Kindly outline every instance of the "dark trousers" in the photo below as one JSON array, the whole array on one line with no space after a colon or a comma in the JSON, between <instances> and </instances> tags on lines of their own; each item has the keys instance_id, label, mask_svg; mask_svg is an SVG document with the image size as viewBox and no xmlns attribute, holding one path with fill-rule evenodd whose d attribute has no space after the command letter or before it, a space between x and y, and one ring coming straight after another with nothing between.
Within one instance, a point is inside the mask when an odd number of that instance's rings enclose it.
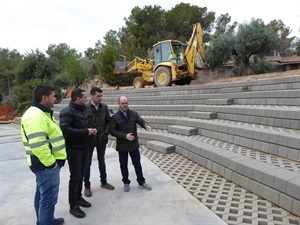
<instances>
[{"instance_id":1,"label":"dark trousers","mask_svg":"<svg viewBox=\"0 0 300 225\"><path fill-rule=\"evenodd\" d=\"M67 150L67 156L69 167L70 174L69 187L69 203L71 208L73 208L78 205L78 201L82 198L82 193L81 195L82 189L83 179L86 168L86 164L88 155L88 150L87 148L85 149L71 149Z\"/></svg>"},{"instance_id":2,"label":"dark trousers","mask_svg":"<svg viewBox=\"0 0 300 225\"><path fill-rule=\"evenodd\" d=\"M96 147L97 153L98 167L100 175L100 182L103 184L107 183L107 176L106 171L105 158L106 144L99 147ZM90 188L91 184L90 179L90 174L92 162L94 147L92 146L89 147L89 152L88 156L87 163L86 171L84 177L84 184L86 188Z\"/></svg>"},{"instance_id":3,"label":"dark trousers","mask_svg":"<svg viewBox=\"0 0 300 225\"><path fill-rule=\"evenodd\" d=\"M134 167L137 178L137 181L139 185L141 185L145 183L145 177L144 179L140 160L140 154L139 149L137 149L131 152L118 152L119 154L119 159L121 172L122 176L122 180L124 184L130 184L128 168L128 155L130 155L132 163Z\"/></svg>"}]
</instances>

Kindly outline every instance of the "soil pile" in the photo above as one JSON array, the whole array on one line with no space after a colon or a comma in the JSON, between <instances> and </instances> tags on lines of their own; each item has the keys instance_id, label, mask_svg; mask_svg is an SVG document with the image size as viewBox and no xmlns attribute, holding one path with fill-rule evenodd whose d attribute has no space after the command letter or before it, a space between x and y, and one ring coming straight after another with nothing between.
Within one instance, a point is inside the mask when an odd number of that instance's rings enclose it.
<instances>
[{"instance_id":1,"label":"soil pile","mask_svg":"<svg viewBox=\"0 0 300 225\"><path fill-rule=\"evenodd\" d=\"M0 106L0 123L10 123L14 122L15 115L13 106L9 104L4 105Z\"/></svg>"}]
</instances>

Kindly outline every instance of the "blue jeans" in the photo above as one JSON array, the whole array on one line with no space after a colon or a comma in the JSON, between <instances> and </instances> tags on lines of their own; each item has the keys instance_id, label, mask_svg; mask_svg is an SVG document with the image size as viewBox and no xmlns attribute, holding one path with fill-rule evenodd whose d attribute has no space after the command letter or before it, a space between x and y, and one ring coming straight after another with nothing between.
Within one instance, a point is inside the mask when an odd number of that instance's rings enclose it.
<instances>
[{"instance_id":1,"label":"blue jeans","mask_svg":"<svg viewBox=\"0 0 300 225\"><path fill-rule=\"evenodd\" d=\"M101 145L103 146L97 147L96 146L97 153L98 167L100 175L100 182L103 184L107 183L107 176L106 171L105 158L106 144ZM91 184L90 179L90 173L94 148L95 147L91 146L89 147L89 152L87 162L86 171L84 177L84 185L86 188L90 188Z\"/></svg>"},{"instance_id":2,"label":"blue jeans","mask_svg":"<svg viewBox=\"0 0 300 225\"><path fill-rule=\"evenodd\" d=\"M143 176L142 167L140 161L140 154L139 149L137 149L131 152L118 152L119 154L119 158L121 173L123 178L122 179L123 183L126 184L130 184L128 168L128 154L130 155L132 163L134 167L137 178L137 181L139 185L143 185L145 183L145 179Z\"/></svg>"},{"instance_id":3,"label":"blue jeans","mask_svg":"<svg viewBox=\"0 0 300 225\"><path fill-rule=\"evenodd\" d=\"M60 179L60 175L59 175L61 167L58 165L53 169L45 169L36 173L35 172L36 178L36 190L34 200L34 205L36 213L37 219L37 225L53 225L54 218L54 214L55 206L57 202L59 189Z\"/></svg>"}]
</instances>

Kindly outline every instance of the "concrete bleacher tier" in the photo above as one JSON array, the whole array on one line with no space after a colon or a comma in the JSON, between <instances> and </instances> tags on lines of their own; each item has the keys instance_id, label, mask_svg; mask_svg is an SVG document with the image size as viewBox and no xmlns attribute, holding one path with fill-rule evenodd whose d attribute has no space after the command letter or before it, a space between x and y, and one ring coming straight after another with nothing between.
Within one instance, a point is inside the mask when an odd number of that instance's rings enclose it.
<instances>
[{"instance_id":1,"label":"concrete bleacher tier","mask_svg":"<svg viewBox=\"0 0 300 225\"><path fill-rule=\"evenodd\" d=\"M117 100L120 95L128 96L130 109L136 110L153 128L153 132L147 132L142 129L138 130L140 143L153 150L167 154L174 151L246 189L300 217L300 75L295 75L286 77L227 83L151 88L127 90L104 90L104 96L103 100L114 112L118 110ZM66 104L55 105L55 115L57 119L59 111ZM277 161L293 162L297 168L291 168Z\"/></svg>"}]
</instances>

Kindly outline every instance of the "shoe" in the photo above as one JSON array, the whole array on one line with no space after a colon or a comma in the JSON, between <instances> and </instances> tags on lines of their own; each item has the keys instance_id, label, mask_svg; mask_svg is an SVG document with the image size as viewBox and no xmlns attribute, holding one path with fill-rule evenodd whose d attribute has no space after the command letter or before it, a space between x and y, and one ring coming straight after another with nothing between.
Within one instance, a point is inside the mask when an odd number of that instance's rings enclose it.
<instances>
[{"instance_id":1,"label":"shoe","mask_svg":"<svg viewBox=\"0 0 300 225\"><path fill-rule=\"evenodd\" d=\"M130 188L129 184L124 184L124 190L125 192L129 192Z\"/></svg>"},{"instance_id":2,"label":"shoe","mask_svg":"<svg viewBox=\"0 0 300 225\"><path fill-rule=\"evenodd\" d=\"M78 205L77 207L73 207L75 208L69 210L70 213L74 216L78 218L82 218L86 216L85 212L82 211L79 207Z\"/></svg>"},{"instance_id":3,"label":"shoe","mask_svg":"<svg viewBox=\"0 0 300 225\"><path fill-rule=\"evenodd\" d=\"M151 190L151 185L150 187L147 183L143 183L145 184L139 185L139 188L142 188L147 190Z\"/></svg>"},{"instance_id":4,"label":"shoe","mask_svg":"<svg viewBox=\"0 0 300 225\"><path fill-rule=\"evenodd\" d=\"M91 197L92 195L91 188L87 188L87 186L84 190L84 195L87 197Z\"/></svg>"},{"instance_id":5,"label":"shoe","mask_svg":"<svg viewBox=\"0 0 300 225\"><path fill-rule=\"evenodd\" d=\"M64 223L64 218L58 218L54 219L54 220L53 224L56 225L63 225Z\"/></svg>"},{"instance_id":6,"label":"shoe","mask_svg":"<svg viewBox=\"0 0 300 225\"><path fill-rule=\"evenodd\" d=\"M109 190L114 190L115 189L113 185L112 187L112 185L108 183L103 183L105 184L101 184L101 187Z\"/></svg>"},{"instance_id":7,"label":"shoe","mask_svg":"<svg viewBox=\"0 0 300 225\"><path fill-rule=\"evenodd\" d=\"M91 207L92 204L91 203L86 201L86 200L82 198L78 201L78 205L82 207L87 207L85 208Z\"/></svg>"}]
</instances>

